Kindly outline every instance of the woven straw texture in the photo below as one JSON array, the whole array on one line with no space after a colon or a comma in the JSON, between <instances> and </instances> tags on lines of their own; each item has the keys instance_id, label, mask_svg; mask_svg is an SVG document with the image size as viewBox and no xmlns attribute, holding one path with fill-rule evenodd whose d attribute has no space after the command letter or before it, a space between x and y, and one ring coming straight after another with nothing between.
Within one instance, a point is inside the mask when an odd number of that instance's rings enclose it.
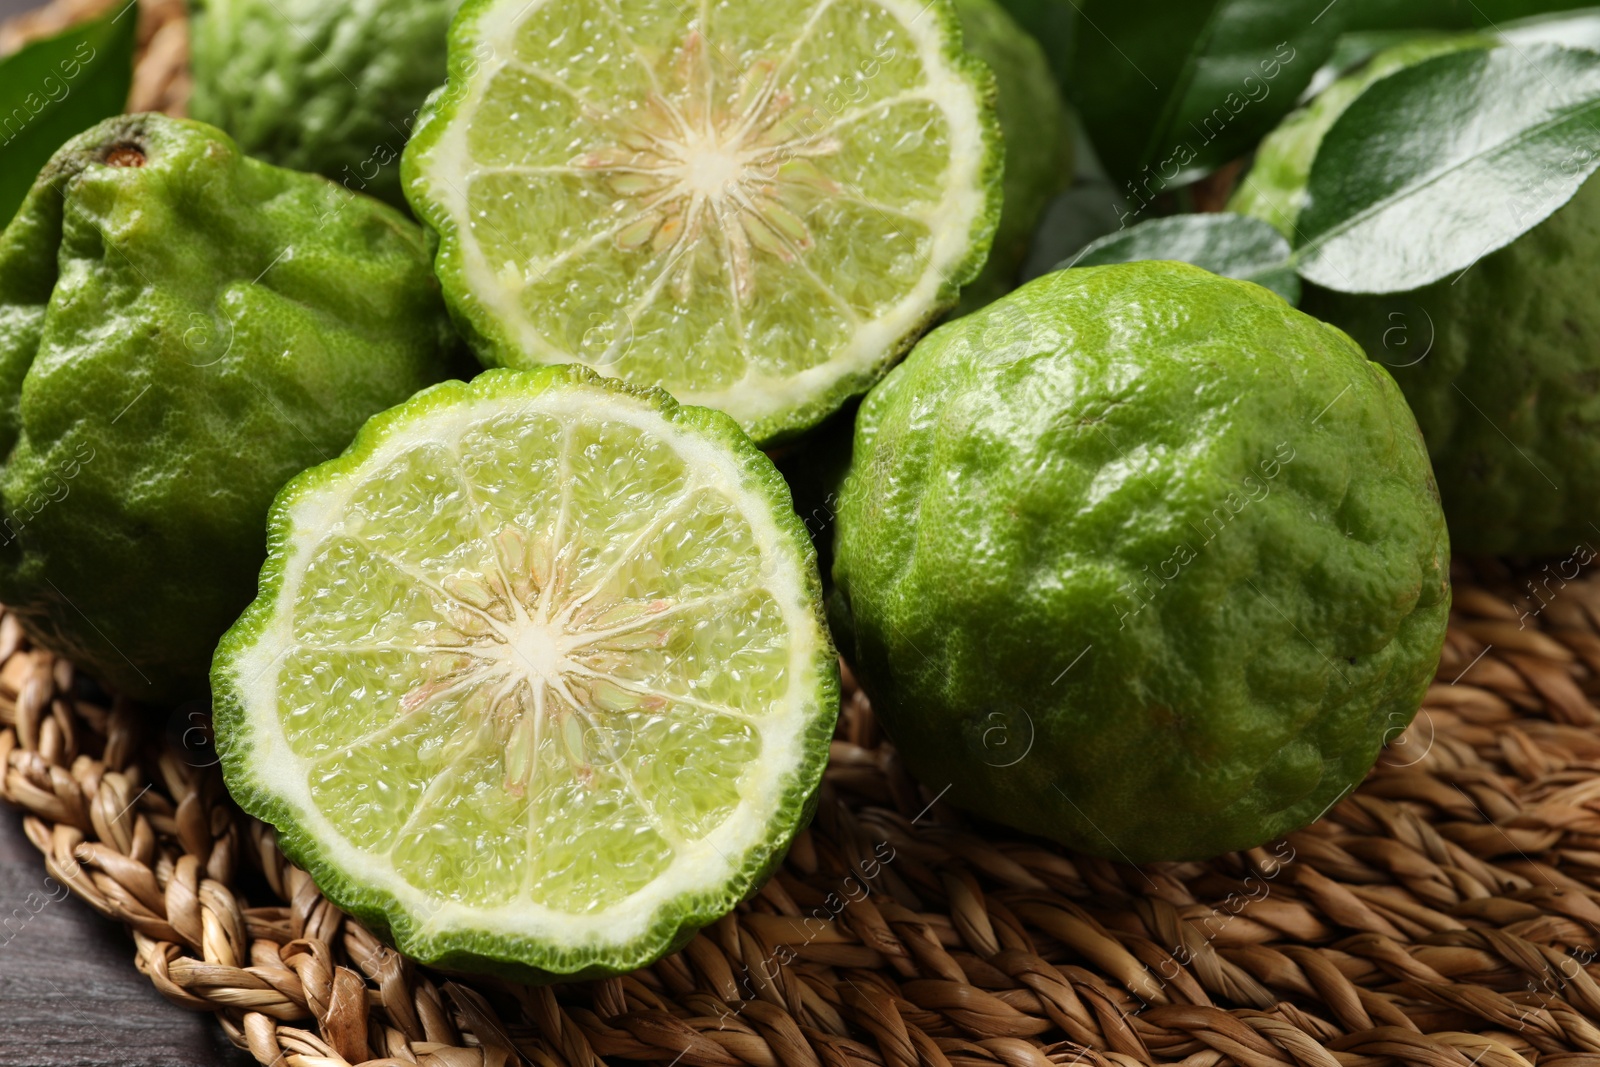
<instances>
[{"instance_id":1,"label":"woven straw texture","mask_svg":"<svg viewBox=\"0 0 1600 1067\"><path fill-rule=\"evenodd\" d=\"M1053 845L974 825L909 778L850 682L817 817L768 886L673 957L627 977L542 989L452 978L412 966L342 914L278 851L272 831L232 806L218 778L204 708L182 708L166 719L102 696L65 662L28 646L14 617L0 617L0 796L20 809L49 874L132 933L135 964L175 1006L212 1013L231 1039L270 1066L592 1067L615 1060L712 1067L1121 1067L1180 1063L1188 1067L1600 1067L1600 577L1576 577L1570 563L1515 573L1497 564L1456 572L1455 613L1436 682L1416 723L1392 743L1368 781L1311 827L1273 845L1209 862L1132 867L1069 855ZM187 90L182 2L144 0L134 107L180 110ZM64 0L0 29L0 51L108 6L107 0Z\"/></svg>"},{"instance_id":2,"label":"woven straw texture","mask_svg":"<svg viewBox=\"0 0 1600 1067\"><path fill-rule=\"evenodd\" d=\"M313 1067L401 1065L587 1067L618 1059L712 1067L1045 1067L1049 1064L1281 1067L1499 1067L1600 1065L1600 942L1600 745L1600 578L1564 582L1553 568L1518 581L1499 571L1456 576L1456 611L1436 682L1413 728L1394 740L1370 779L1312 827L1269 846L1209 862L1125 867L971 825L908 777L850 683L816 820L767 887L669 959L627 977L541 989L450 978L412 966L339 912L278 852L272 830L236 811L219 783L201 709L180 709L163 725L121 701L97 702L67 662L28 648L14 617L0 619L0 795L17 807L50 875L133 933L136 966L176 1005L207 1012L262 1064Z\"/></svg>"}]
</instances>

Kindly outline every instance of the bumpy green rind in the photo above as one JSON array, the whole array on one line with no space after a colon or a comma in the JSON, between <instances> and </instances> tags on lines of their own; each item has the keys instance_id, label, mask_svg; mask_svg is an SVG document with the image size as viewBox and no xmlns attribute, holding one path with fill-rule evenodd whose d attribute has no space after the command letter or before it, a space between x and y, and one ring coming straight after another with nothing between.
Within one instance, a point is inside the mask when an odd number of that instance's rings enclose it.
<instances>
[{"instance_id":1,"label":"bumpy green rind","mask_svg":"<svg viewBox=\"0 0 1600 1067\"><path fill-rule=\"evenodd\" d=\"M1471 48L1495 47L1494 39L1468 34L1441 34L1419 37L1378 53L1360 68L1333 83L1306 106L1291 113L1261 143L1251 169L1230 200L1228 210L1261 218L1293 241L1296 235L1296 222L1307 205L1307 186L1314 161L1323 138L1346 109L1372 84L1404 68L1434 56Z\"/></svg>"},{"instance_id":2,"label":"bumpy green rind","mask_svg":"<svg viewBox=\"0 0 1600 1067\"><path fill-rule=\"evenodd\" d=\"M1456 549L1472 554L1556 554L1600 543L1600 449L1587 443L1600 438L1600 306L1593 298L1594 263L1600 262L1600 186L1592 179L1564 207L1516 241L1457 276L1408 293L1352 296L1307 285L1303 309L1343 328L1395 376L1414 412L1428 445ZM1294 220L1306 202L1305 188L1321 139L1339 116L1374 80L1447 51L1498 46L1492 38L1460 35L1417 40L1380 53L1366 68L1333 84L1263 143L1250 177L1230 206L1270 222L1292 236Z\"/></svg>"},{"instance_id":3,"label":"bumpy green rind","mask_svg":"<svg viewBox=\"0 0 1600 1067\"><path fill-rule=\"evenodd\" d=\"M191 116L227 130L248 154L281 166L320 173L350 189L375 196L404 209L399 173L400 155L424 97L444 80L446 34L457 0L196 0L189 25L194 86L189 104Z\"/></svg>"},{"instance_id":4,"label":"bumpy green rind","mask_svg":"<svg viewBox=\"0 0 1600 1067\"><path fill-rule=\"evenodd\" d=\"M982 272L962 289L956 314L965 314L989 303L1015 288L1035 230L1050 200L1073 182L1074 150L1066 108L1039 43L1026 33L996 0L955 0L963 31L966 50L984 62L994 74L997 86L997 112L1005 147L1003 206L989 256Z\"/></svg>"},{"instance_id":5,"label":"bumpy green rind","mask_svg":"<svg viewBox=\"0 0 1600 1067\"><path fill-rule=\"evenodd\" d=\"M420 229L392 209L324 181L245 158L228 136L208 126L151 115L114 118L71 140L48 165L0 242L0 573L0 595L34 638L135 700L168 701L203 695L214 643L251 597L263 552L261 525L274 494L292 474L342 448L367 417L447 375L453 336L428 268ZM143 154L140 167L106 165L119 147L125 162Z\"/></svg>"},{"instance_id":6,"label":"bumpy green rind","mask_svg":"<svg viewBox=\"0 0 1600 1067\"><path fill-rule=\"evenodd\" d=\"M1002 215L1005 151L996 105L998 97L995 75L982 60L964 50L961 23L952 0L928 0L921 17L931 18L941 31L942 53L953 69L964 74L979 101L985 159L979 178L988 204L971 225L968 256L946 277L924 319L887 347L877 361L838 380L779 415L741 427L760 447L771 447L795 439L870 388L913 347L922 334L958 303L963 287L977 279L985 265ZM435 272L441 281L450 313L458 329L485 367L526 368L541 365L537 356L524 351L512 332L475 298L465 274L456 225L442 206L430 197L427 176L422 173L420 159L434 148L449 123L455 121L483 55L478 29L480 18L505 0L465 0L450 27L447 82L427 98L402 159L402 187L415 215L433 234Z\"/></svg>"},{"instance_id":7,"label":"bumpy green rind","mask_svg":"<svg viewBox=\"0 0 1600 1067\"><path fill-rule=\"evenodd\" d=\"M1168 262L1067 270L1034 281L986 309L937 329L865 399L838 516L833 601L837 639L913 773L963 807L1089 853L1129 862L1199 858L1260 844L1311 821L1358 783L1380 752L1412 719L1435 668L1448 617L1448 538L1420 436L1393 380L1341 333L1295 310L1265 289Z\"/></svg>"},{"instance_id":8,"label":"bumpy green rind","mask_svg":"<svg viewBox=\"0 0 1600 1067\"><path fill-rule=\"evenodd\" d=\"M284 854L309 872L325 895L412 959L451 970L494 974L524 982L584 979L624 973L647 965L682 946L699 929L726 914L779 865L793 837L812 817L838 711L840 687L838 660L827 631L816 559L781 475L727 415L707 409L680 405L662 390L639 388L601 377L580 366L560 365L528 371L490 370L468 383L450 381L436 386L367 421L343 455L300 473L277 495L268 520L268 557L260 573L260 594L218 644L212 672L214 724L222 770L230 793L246 812L276 827ZM484 931L427 931L423 921L390 893L364 885L338 863L339 844L315 839L253 761L244 692L253 679L240 679L236 662L267 631L282 591L294 528L291 512L303 496L355 473L385 441L453 406L487 399L532 397L552 389L603 389L613 398L628 398L724 448L738 459L744 478L741 486L770 504L774 521L786 537L775 547L792 549L788 564L800 569L817 626L818 651L813 663L817 684L811 719L803 736L804 762L771 787L783 798L763 842L738 859L738 872L717 891L686 896L663 907L647 932L622 948L567 947Z\"/></svg>"},{"instance_id":9,"label":"bumpy green rind","mask_svg":"<svg viewBox=\"0 0 1600 1067\"><path fill-rule=\"evenodd\" d=\"M1427 441L1457 550L1475 554L1566 554L1581 546L1600 546L1600 303L1594 295L1600 260L1600 180L1591 177L1565 206L1522 237L1457 276L1405 294L1355 296L1307 286L1304 309L1348 331L1374 359L1386 365L1402 388Z\"/></svg>"}]
</instances>

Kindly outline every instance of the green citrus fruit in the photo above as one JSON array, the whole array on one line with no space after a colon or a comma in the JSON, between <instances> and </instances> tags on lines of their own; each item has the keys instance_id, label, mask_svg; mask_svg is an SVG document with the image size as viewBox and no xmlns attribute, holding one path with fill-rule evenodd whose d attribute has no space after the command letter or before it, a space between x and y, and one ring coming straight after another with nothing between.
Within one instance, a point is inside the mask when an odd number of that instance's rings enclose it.
<instances>
[{"instance_id":1,"label":"green citrus fruit","mask_svg":"<svg viewBox=\"0 0 1600 1067\"><path fill-rule=\"evenodd\" d=\"M281 166L320 173L346 186L404 208L399 175L399 157L426 95L444 81L447 30L458 0L194 0L190 28L193 89L188 106L193 117L227 130L249 155Z\"/></svg>"},{"instance_id":2,"label":"green citrus fruit","mask_svg":"<svg viewBox=\"0 0 1600 1067\"><path fill-rule=\"evenodd\" d=\"M451 29L449 84L431 102L403 160L406 193L418 215L439 233L437 271L456 318L486 364L518 366L574 362L729 413L759 442L768 445L814 425L879 378L983 266L1000 210L1001 154L990 73L962 50L960 25L950 0L704 0L697 4L650 0L616 8L599 0L468 0Z\"/></svg>"},{"instance_id":3,"label":"green citrus fruit","mask_svg":"<svg viewBox=\"0 0 1600 1067\"><path fill-rule=\"evenodd\" d=\"M424 963L532 977L613 974L646 965L731 908L766 875L810 813L838 707L838 665L822 617L816 561L778 472L726 416L598 377L578 366L489 372L469 384L445 383L370 421L346 454L296 477L274 503L260 596L220 644L213 673L220 754L230 792L250 812L277 825L286 854L309 870L328 897Z\"/></svg>"},{"instance_id":4,"label":"green citrus fruit","mask_svg":"<svg viewBox=\"0 0 1600 1067\"><path fill-rule=\"evenodd\" d=\"M162 701L203 694L214 643L251 597L264 551L260 529L274 493L294 472L340 451L367 417L447 375L451 334L419 228L388 206L344 192L330 182L247 159L227 136L209 126L151 115L113 118L70 141L48 165L0 241L0 581L0 597L36 639L135 699Z\"/></svg>"},{"instance_id":5,"label":"green citrus fruit","mask_svg":"<svg viewBox=\"0 0 1600 1067\"><path fill-rule=\"evenodd\" d=\"M994 0L955 0L967 51L980 59L994 72L997 88L996 107L1005 142L1003 207L989 257L982 274L963 288L956 314L966 314L1013 290L1030 247L1033 233L1049 201L1073 182L1074 154L1066 108L1040 45Z\"/></svg>"},{"instance_id":6,"label":"green citrus fruit","mask_svg":"<svg viewBox=\"0 0 1600 1067\"><path fill-rule=\"evenodd\" d=\"M1434 671L1448 616L1448 539L1418 429L1392 379L1341 333L1295 310L1267 290L1179 264L1150 262L1056 272L932 333L864 400L839 508L832 605L840 644L909 766L926 785L976 812L1089 853L1130 861L1196 858L1259 844L1312 820L1360 781L1384 743L1408 724Z\"/></svg>"},{"instance_id":7,"label":"green citrus fruit","mask_svg":"<svg viewBox=\"0 0 1600 1067\"><path fill-rule=\"evenodd\" d=\"M1600 541L1600 408L1600 304L1593 296L1600 255L1600 182L1592 177L1565 206L1525 235L1459 274L1406 294L1351 295L1308 286L1301 304L1309 312L1344 329L1393 374L1415 413L1427 442L1457 551L1486 554L1555 554Z\"/></svg>"},{"instance_id":8,"label":"green citrus fruit","mask_svg":"<svg viewBox=\"0 0 1600 1067\"><path fill-rule=\"evenodd\" d=\"M1374 359L1388 366L1415 413L1429 449L1455 548L1467 553L1559 553L1600 538L1600 449L1586 443L1600 438L1600 307L1591 296L1600 254L1600 185L1591 179L1568 204L1508 246L1453 277L1407 293L1353 296L1307 285L1301 307L1348 332ZM1380 54L1367 69L1337 82L1266 140L1234 206L1292 232L1293 219L1305 203L1304 187L1322 137L1345 108L1375 79L1449 49L1494 46L1493 40L1468 36L1412 42Z\"/></svg>"}]
</instances>

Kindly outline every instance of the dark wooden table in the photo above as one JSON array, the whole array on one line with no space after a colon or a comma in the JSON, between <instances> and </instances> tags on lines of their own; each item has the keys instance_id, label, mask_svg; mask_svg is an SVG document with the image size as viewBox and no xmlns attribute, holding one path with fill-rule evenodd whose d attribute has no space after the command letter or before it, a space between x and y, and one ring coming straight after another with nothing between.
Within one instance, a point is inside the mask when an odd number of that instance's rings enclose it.
<instances>
[{"instance_id":1,"label":"dark wooden table","mask_svg":"<svg viewBox=\"0 0 1600 1067\"><path fill-rule=\"evenodd\" d=\"M122 927L104 919L45 875L42 859L23 834L20 814L0 804L0 1067L246 1067L256 1061L230 1044L212 1017L188 1012L166 1001L136 969L131 935Z\"/></svg>"}]
</instances>

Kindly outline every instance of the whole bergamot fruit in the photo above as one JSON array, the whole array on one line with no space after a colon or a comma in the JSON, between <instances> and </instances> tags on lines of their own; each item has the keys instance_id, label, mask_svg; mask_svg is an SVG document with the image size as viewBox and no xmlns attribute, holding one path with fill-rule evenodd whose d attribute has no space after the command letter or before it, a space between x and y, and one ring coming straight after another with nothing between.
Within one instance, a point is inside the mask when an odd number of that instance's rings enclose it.
<instances>
[{"instance_id":1,"label":"whole bergamot fruit","mask_svg":"<svg viewBox=\"0 0 1600 1067\"><path fill-rule=\"evenodd\" d=\"M1038 222L1051 199L1073 182L1074 156L1070 125L1065 106L1040 45L994 0L955 0L966 51L980 58L996 75L996 109L1005 142L1003 207L989 257L981 274L963 288L955 314L965 314L994 300L1015 288Z\"/></svg>"},{"instance_id":2,"label":"whole bergamot fruit","mask_svg":"<svg viewBox=\"0 0 1600 1067\"><path fill-rule=\"evenodd\" d=\"M348 187L405 208L399 177L400 156L425 95L444 81L447 31L458 0L195 0L190 24L193 89L189 105L192 116L228 131L249 155L283 166L320 173Z\"/></svg>"},{"instance_id":3,"label":"whole bergamot fruit","mask_svg":"<svg viewBox=\"0 0 1600 1067\"><path fill-rule=\"evenodd\" d=\"M1593 296L1600 260L1600 187L1592 178L1567 204L1514 242L1457 275L1406 293L1350 295L1308 285L1301 303L1305 310L1346 330L1372 357L1388 366L1415 413L1429 448L1456 549L1473 553L1558 553L1595 540L1600 517L1600 423L1600 305ZM1366 69L1337 82L1266 140L1234 208L1260 216L1291 235L1321 138L1344 110L1376 79L1451 49L1494 46L1494 41L1471 36L1419 41L1380 54Z\"/></svg>"},{"instance_id":4,"label":"whole bergamot fruit","mask_svg":"<svg viewBox=\"0 0 1600 1067\"><path fill-rule=\"evenodd\" d=\"M1390 376L1339 331L1295 310L1268 290L1177 263L1150 262L1057 272L931 334L864 400L841 498L831 608L840 645L909 766L930 788L983 815L1097 855L1131 861L1197 858L1257 845L1313 820L1359 782L1385 742L1409 724L1435 668L1448 616L1448 539L1419 432Z\"/></svg>"},{"instance_id":5,"label":"whole bergamot fruit","mask_svg":"<svg viewBox=\"0 0 1600 1067\"><path fill-rule=\"evenodd\" d=\"M1600 181L1591 178L1567 205L1526 234L1462 274L1404 294L1356 296L1308 286L1302 302L1307 311L1340 326L1390 369L1415 413L1427 442L1457 550L1484 554L1569 552L1600 537L1600 303L1594 295L1600 261Z\"/></svg>"},{"instance_id":6,"label":"whole bergamot fruit","mask_svg":"<svg viewBox=\"0 0 1600 1067\"><path fill-rule=\"evenodd\" d=\"M142 115L110 119L68 142L46 167L0 241L0 570L0 597L34 638L135 699L162 701L203 694L215 642L252 597L266 548L262 532L273 495L294 473L340 452L367 418L448 375L452 336L419 228L382 203L347 193L328 181L247 159L223 132L199 123Z\"/></svg>"}]
</instances>

